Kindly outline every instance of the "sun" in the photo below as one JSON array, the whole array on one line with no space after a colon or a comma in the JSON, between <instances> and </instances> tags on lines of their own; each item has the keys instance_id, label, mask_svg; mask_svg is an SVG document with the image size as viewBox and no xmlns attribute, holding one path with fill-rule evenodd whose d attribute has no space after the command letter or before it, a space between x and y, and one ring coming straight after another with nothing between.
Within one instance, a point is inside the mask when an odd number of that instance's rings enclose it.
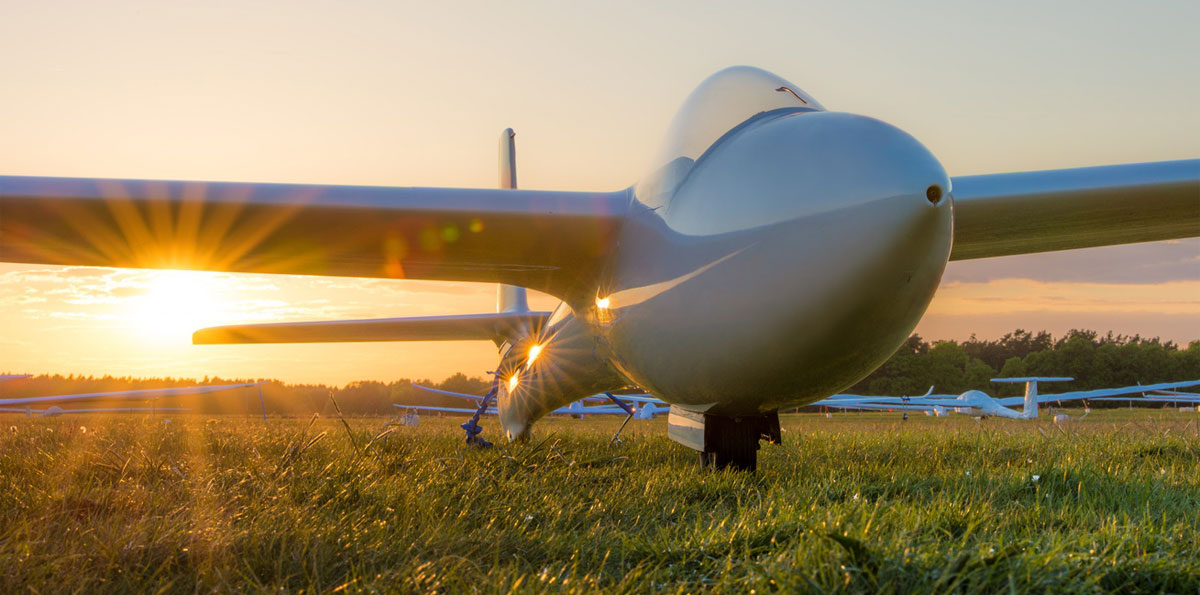
<instances>
[{"instance_id":1,"label":"sun","mask_svg":"<svg viewBox=\"0 0 1200 595\"><path fill-rule=\"evenodd\" d=\"M173 271L155 271L148 274L144 292L130 300L126 314L139 338L153 341L190 342L191 333L200 328L229 321L229 303L224 294L222 280L219 276L208 272Z\"/></svg>"}]
</instances>

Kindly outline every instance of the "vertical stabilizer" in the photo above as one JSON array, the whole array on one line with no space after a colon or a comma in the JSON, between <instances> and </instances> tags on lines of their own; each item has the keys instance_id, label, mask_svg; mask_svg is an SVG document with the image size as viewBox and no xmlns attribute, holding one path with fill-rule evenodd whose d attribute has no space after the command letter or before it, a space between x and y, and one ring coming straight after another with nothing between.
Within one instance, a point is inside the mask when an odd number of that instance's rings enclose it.
<instances>
[{"instance_id":1,"label":"vertical stabilizer","mask_svg":"<svg viewBox=\"0 0 1200 595\"><path fill-rule=\"evenodd\" d=\"M1024 399L1024 407L1020 417L1023 419L1036 419L1038 416L1038 405L1039 401L1038 386L1038 382L1061 382L1074 380L1070 377L1021 377L1017 378L994 378L991 382L1004 383L1009 383L1022 382L1026 384Z\"/></svg>"},{"instance_id":2,"label":"vertical stabilizer","mask_svg":"<svg viewBox=\"0 0 1200 595\"><path fill-rule=\"evenodd\" d=\"M527 301L526 291L523 287L507 285L499 285L497 292L497 312L504 313L514 313L529 312L529 307Z\"/></svg>"},{"instance_id":3,"label":"vertical stabilizer","mask_svg":"<svg viewBox=\"0 0 1200 595\"><path fill-rule=\"evenodd\" d=\"M1036 379L1027 381L1025 390L1023 411L1022 416L1028 419L1034 419L1038 417L1038 384Z\"/></svg>"},{"instance_id":4,"label":"vertical stabilizer","mask_svg":"<svg viewBox=\"0 0 1200 595\"><path fill-rule=\"evenodd\" d=\"M515 132L510 128L506 128L502 133L500 140L499 155L499 187L503 189L517 189L517 184L515 154Z\"/></svg>"},{"instance_id":5,"label":"vertical stabilizer","mask_svg":"<svg viewBox=\"0 0 1200 595\"><path fill-rule=\"evenodd\" d=\"M517 189L517 184L515 154L515 133L510 127L502 132L499 148L499 187L503 189ZM525 288L511 285L499 285L497 292L497 312L529 312Z\"/></svg>"}]
</instances>

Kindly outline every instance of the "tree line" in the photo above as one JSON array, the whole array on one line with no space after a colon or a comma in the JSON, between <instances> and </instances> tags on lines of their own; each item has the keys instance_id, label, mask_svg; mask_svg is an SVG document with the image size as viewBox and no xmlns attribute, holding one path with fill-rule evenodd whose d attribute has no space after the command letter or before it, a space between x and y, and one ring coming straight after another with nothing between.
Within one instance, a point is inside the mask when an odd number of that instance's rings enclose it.
<instances>
[{"instance_id":1,"label":"tree line","mask_svg":"<svg viewBox=\"0 0 1200 595\"><path fill-rule=\"evenodd\" d=\"M1074 382L1048 385L1044 393L1119 387L1129 385L1200 379L1200 341L1192 341L1186 348L1155 338L1098 333L1090 330L1071 330L1057 340L1047 331L1035 333L1019 329L996 340L979 340L974 335L966 341L927 341L915 334L883 365L845 392L868 395L910 396L923 394L932 386L937 394L957 394L971 389L982 390L994 396L1015 396L1023 394L1023 385L991 383L990 379L1000 377L1044 376L1066 376L1075 378Z\"/></svg>"},{"instance_id":2,"label":"tree line","mask_svg":"<svg viewBox=\"0 0 1200 595\"><path fill-rule=\"evenodd\" d=\"M1019 329L996 340L928 341L915 334L881 367L844 392L868 395L922 395L932 386L937 394L956 394L974 388L996 396L1021 395L1023 385L990 383L991 378L1026 376L1074 376L1075 382L1052 385L1045 393L1186 380L1200 379L1200 341L1192 341L1186 348L1154 338L1108 334L1102 336L1091 330L1073 330L1056 339L1046 331L1034 333ZM269 415L305 416L317 413L331 417L339 410L346 415L395 415L398 411L392 403L468 408L475 406L473 401L430 393L413 387L413 380L403 379L390 382L357 381L338 388L319 384L288 384L269 379L260 387L230 390L209 395L180 397L159 401L158 406L191 408L197 413L259 415L264 407ZM0 399L51 395L254 382L259 379L228 379L210 376L203 379L108 377L45 375L0 384ZM490 388L491 380L457 373L437 384L427 379L415 382L445 390L482 396ZM99 407L103 404L90 403L78 407ZM123 406L145 406L127 402Z\"/></svg>"}]
</instances>

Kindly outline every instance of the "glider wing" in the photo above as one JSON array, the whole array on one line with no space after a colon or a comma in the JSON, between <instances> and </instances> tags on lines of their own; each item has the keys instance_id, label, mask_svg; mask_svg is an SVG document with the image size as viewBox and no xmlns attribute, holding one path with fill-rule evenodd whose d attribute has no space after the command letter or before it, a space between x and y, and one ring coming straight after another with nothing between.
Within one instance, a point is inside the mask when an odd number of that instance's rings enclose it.
<instances>
[{"instance_id":1,"label":"glider wing","mask_svg":"<svg viewBox=\"0 0 1200 595\"><path fill-rule=\"evenodd\" d=\"M1177 161L957 177L952 179L952 190L955 230L951 261L1200 236L1200 160Z\"/></svg>"},{"instance_id":2,"label":"glider wing","mask_svg":"<svg viewBox=\"0 0 1200 595\"><path fill-rule=\"evenodd\" d=\"M581 280L589 279L609 251L630 198L627 192L598 193L487 189L456 189L25 177L0 177L0 260L11 262L268 273L495 282L524 286L562 297L573 295Z\"/></svg>"}]
</instances>

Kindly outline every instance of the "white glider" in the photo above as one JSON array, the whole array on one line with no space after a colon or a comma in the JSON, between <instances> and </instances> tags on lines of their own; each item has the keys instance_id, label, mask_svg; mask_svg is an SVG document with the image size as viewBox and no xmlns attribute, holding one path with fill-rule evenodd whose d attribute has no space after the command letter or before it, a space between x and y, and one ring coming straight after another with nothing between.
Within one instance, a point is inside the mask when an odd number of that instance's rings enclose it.
<instances>
[{"instance_id":1,"label":"white glider","mask_svg":"<svg viewBox=\"0 0 1200 595\"><path fill-rule=\"evenodd\" d=\"M781 440L777 410L813 403L852 385L883 363L908 338L933 297L948 261L1200 236L1200 159L1044 171L951 177L925 145L897 127L867 116L831 111L793 82L756 68L741 66L716 72L686 98L645 176L624 190L595 192L517 190L512 131L501 136L500 189L382 187L27 177L0 177L0 261L502 283L498 312L457 316L233 326L200 330L195 343L473 339L494 341L499 348L497 408L508 439L526 439L535 420L585 396L636 384L671 405L668 436L700 452L703 464L753 470L760 439ZM552 312L529 312L519 286L542 291L563 300Z\"/></svg>"},{"instance_id":2,"label":"white glider","mask_svg":"<svg viewBox=\"0 0 1200 595\"><path fill-rule=\"evenodd\" d=\"M850 409L877 410L913 410L932 411L937 408L978 417L1002 417L1014 419L1036 419L1040 404L1082 400L1108 400L1149 401L1143 397L1117 399L1121 395L1130 395L1159 390L1165 390L1200 385L1200 380L1129 386L1117 388L1047 394L1038 394L1038 382L1059 382L1073 380L1066 377L1028 377L1024 378L996 378L992 382L1022 382L1026 384L1025 397L994 398L979 390L970 390L958 395L938 395L928 394L922 397L876 397L857 395L836 395L813 405ZM1024 406L1020 411L1010 408L1018 405Z\"/></svg>"},{"instance_id":3,"label":"white glider","mask_svg":"<svg viewBox=\"0 0 1200 595\"><path fill-rule=\"evenodd\" d=\"M552 412L551 414L579 416L592 415L628 415L627 411L616 405L583 405L588 401L601 401L613 403L607 395L593 395L571 403ZM666 403L645 394L624 395L624 394L613 395L622 401L639 403L630 407L633 411L632 419L653 419L655 415L662 413ZM416 383L411 384L416 388L431 393L477 401L483 401L485 397L471 394L445 390L429 387ZM393 404L399 408L416 409L434 411L474 414L479 409ZM489 415L498 415L498 410L494 407L489 407L482 412Z\"/></svg>"}]
</instances>

